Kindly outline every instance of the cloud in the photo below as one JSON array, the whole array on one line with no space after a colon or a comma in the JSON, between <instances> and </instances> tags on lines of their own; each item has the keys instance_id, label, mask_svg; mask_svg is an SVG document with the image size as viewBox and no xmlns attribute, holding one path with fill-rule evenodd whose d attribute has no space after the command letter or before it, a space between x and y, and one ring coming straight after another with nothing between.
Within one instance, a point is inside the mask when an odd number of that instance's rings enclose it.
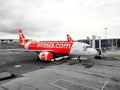
<instances>
[{"instance_id":1,"label":"cloud","mask_svg":"<svg viewBox=\"0 0 120 90\"><path fill-rule=\"evenodd\" d=\"M11 1L7 0L3 1L5 0L1 1L1 5L0 14L1 12L0 21L0 31L6 33L12 34L16 34L17 33L17 29L21 28L22 29L24 30L25 34L32 34L34 36L38 36L38 31L40 34L39 36L41 37L42 34L46 35L46 36L51 32L52 35L54 35L54 33L56 30L60 30L61 22L55 18L49 15L50 13L52 13L47 10L46 11L43 5L46 4L45 1L43 2L39 0L36 0L36 2L34 2L31 0L25 0L27 1L21 0L13 0ZM46 8L48 9L50 7Z\"/></svg>"},{"instance_id":2,"label":"cloud","mask_svg":"<svg viewBox=\"0 0 120 90\"><path fill-rule=\"evenodd\" d=\"M119 31L120 15L119 11L120 5L118 0L33 0L6 0L1 0L0 3L1 6L0 11L1 15L0 16L0 32L5 34L4 35L6 36L1 35L3 36L0 38L18 38L17 34L17 30L20 28L24 30L23 31L27 38L29 37L31 38L48 40L53 39L57 40L64 39L66 34L70 34L74 39L83 38L87 38L85 37L90 36L93 34L104 36L104 27L110 27L111 29L110 33L114 31L114 27L119 34Z\"/></svg>"}]
</instances>

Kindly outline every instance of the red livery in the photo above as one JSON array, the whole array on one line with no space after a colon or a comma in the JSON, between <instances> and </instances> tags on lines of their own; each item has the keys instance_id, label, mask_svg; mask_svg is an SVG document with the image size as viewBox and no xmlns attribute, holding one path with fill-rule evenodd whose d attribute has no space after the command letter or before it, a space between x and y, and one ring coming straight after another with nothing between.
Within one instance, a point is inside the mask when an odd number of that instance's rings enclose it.
<instances>
[{"instance_id":1,"label":"red livery","mask_svg":"<svg viewBox=\"0 0 120 90\"><path fill-rule=\"evenodd\" d=\"M19 32L19 36L20 40L19 41L19 45L20 45L24 48L30 51L35 51L37 52L40 59L40 60L51 61L55 60L55 56L58 54L63 55L67 55L78 56L78 60L80 60L80 56L93 55L94 55L98 52L93 48L91 48L88 44L80 42L74 42L70 36L68 34L67 37L67 41L65 42L31 42L25 39L25 37L22 32L23 31L19 29L18 32Z\"/></svg>"}]
</instances>

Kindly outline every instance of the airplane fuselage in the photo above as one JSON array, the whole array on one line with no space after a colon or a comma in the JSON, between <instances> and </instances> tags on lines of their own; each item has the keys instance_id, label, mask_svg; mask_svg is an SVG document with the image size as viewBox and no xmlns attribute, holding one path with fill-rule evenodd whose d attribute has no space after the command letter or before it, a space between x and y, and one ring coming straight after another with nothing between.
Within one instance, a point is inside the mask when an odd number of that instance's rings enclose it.
<instances>
[{"instance_id":1,"label":"airplane fuselage","mask_svg":"<svg viewBox=\"0 0 120 90\"><path fill-rule=\"evenodd\" d=\"M70 36L68 34L67 37L68 41L64 42L30 42L27 40L25 38L24 33L23 35L22 30L18 30L19 34L20 41L19 39L19 45L21 45L21 46L29 51L34 51L38 52L38 55L41 60L50 61L52 61L53 57L55 60L55 55L59 54L64 55L71 55L78 56L78 58L81 56L92 55L94 55L98 52L93 48L91 48L88 44L80 42L74 42Z\"/></svg>"},{"instance_id":2,"label":"airplane fuselage","mask_svg":"<svg viewBox=\"0 0 120 90\"><path fill-rule=\"evenodd\" d=\"M90 45L84 43L78 42L28 42L24 45L24 49L25 48L31 51L51 51L49 52L55 51L53 53L57 54L72 55L77 55L75 56L80 55L89 55L93 54L93 56L96 52L96 50L92 48L88 48L86 47Z\"/></svg>"}]
</instances>

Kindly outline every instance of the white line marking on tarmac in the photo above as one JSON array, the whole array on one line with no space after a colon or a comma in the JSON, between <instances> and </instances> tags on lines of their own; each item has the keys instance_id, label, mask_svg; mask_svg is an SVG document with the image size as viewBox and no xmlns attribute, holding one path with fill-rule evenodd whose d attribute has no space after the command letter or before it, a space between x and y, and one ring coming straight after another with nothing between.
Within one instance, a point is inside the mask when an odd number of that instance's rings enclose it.
<instances>
[{"instance_id":1,"label":"white line marking on tarmac","mask_svg":"<svg viewBox=\"0 0 120 90\"><path fill-rule=\"evenodd\" d=\"M62 80L64 81L72 83L78 85L82 86L93 89L97 90L101 90L100 89L86 85L77 83L67 80ZM55 84L57 82L63 79L58 79L54 81L51 83L51 85L61 88L65 90L69 90L66 88L64 88Z\"/></svg>"},{"instance_id":2,"label":"white line marking on tarmac","mask_svg":"<svg viewBox=\"0 0 120 90\"><path fill-rule=\"evenodd\" d=\"M56 87L60 88L64 90L69 90L67 89L62 87L55 84L57 82L62 79L58 79L54 81L50 84Z\"/></svg>"},{"instance_id":3,"label":"white line marking on tarmac","mask_svg":"<svg viewBox=\"0 0 120 90\"><path fill-rule=\"evenodd\" d=\"M110 79L111 78L107 79L103 86L101 90L103 90L109 81Z\"/></svg>"},{"instance_id":4,"label":"white line marking on tarmac","mask_svg":"<svg viewBox=\"0 0 120 90\"><path fill-rule=\"evenodd\" d=\"M100 90L100 89L93 87L86 85L73 82L68 80L64 80L64 81L73 83L74 84L82 86L89 88L95 89L96 90Z\"/></svg>"}]
</instances>

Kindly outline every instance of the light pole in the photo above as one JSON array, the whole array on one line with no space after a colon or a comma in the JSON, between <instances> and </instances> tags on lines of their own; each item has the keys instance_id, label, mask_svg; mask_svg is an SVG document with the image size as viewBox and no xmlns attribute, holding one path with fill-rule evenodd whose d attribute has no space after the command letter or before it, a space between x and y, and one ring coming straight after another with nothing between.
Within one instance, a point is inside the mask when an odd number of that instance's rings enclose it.
<instances>
[{"instance_id":1,"label":"light pole","mask_svg":"<svg viewBox=\"0 0 120 90\"><path fill-rule=\"evenodd\" d=\"M105 40L107 37L107 28L105 26Z\"/></svg>"},{"instance_id":2,"label":"light pole","mask_svg":"<svg viewBox=\"0 0 120 90\"><path fill-rule=\"evenodd\" d=\"M96 36L94 34L92 37L93 41L92 39L92 48L95 48L95 42Z\"/></svg>"}]
</instances>

